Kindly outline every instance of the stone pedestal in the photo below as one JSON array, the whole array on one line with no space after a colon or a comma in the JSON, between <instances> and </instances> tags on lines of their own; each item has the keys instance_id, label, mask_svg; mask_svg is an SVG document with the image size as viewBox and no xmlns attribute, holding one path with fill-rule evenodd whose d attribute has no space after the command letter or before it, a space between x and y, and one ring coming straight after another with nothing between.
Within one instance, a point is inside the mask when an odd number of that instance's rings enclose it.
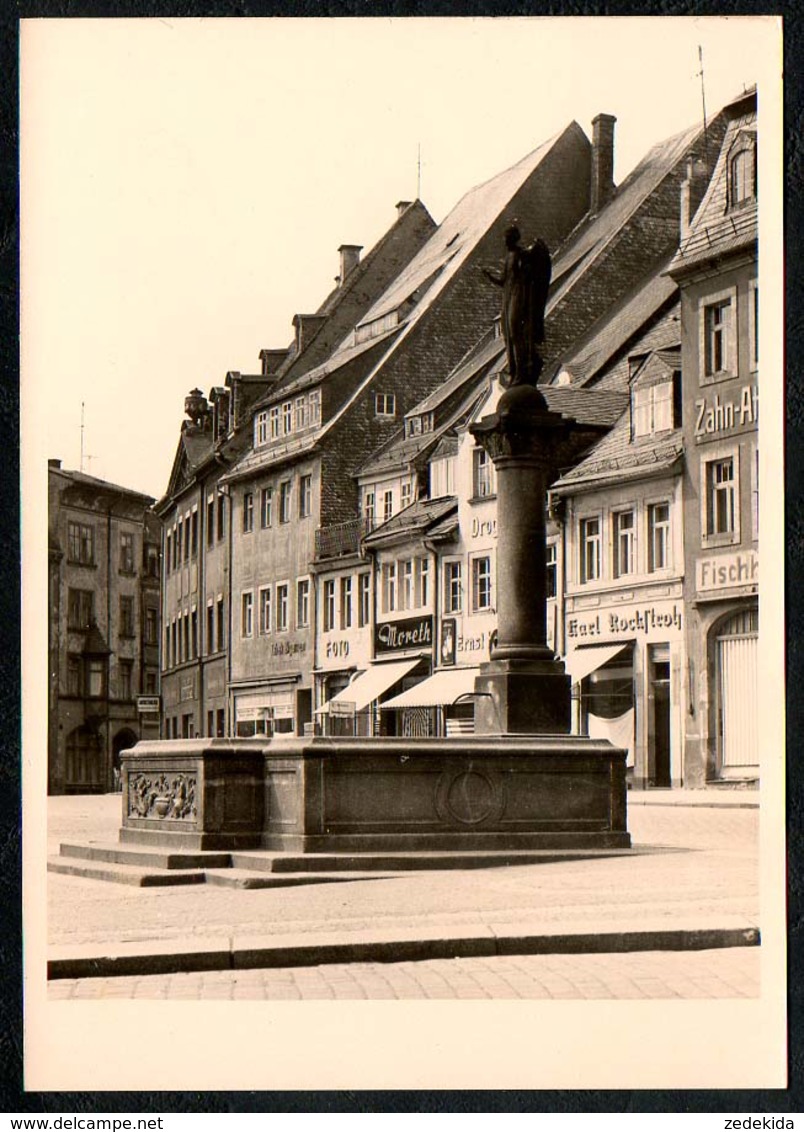
<instances>
[{"instance_id":1,"label":"stone pedestal","mask_svg":"<svg viewBox=\"0 0 804 1132\"><path fill-rule=\"evenodd\" d=\"M543 396L536 386L519 385L504 391L496 411L472 426L470 431L493 459L497 476L498 537L496 582L498 623L497 640L489 662L482 665L476 681L475 732L488 735L570 733L570 682L563 665L546 643L546 499L556 441L565 435L571 422L548 410Z\"/></svg>"}]
</instances>

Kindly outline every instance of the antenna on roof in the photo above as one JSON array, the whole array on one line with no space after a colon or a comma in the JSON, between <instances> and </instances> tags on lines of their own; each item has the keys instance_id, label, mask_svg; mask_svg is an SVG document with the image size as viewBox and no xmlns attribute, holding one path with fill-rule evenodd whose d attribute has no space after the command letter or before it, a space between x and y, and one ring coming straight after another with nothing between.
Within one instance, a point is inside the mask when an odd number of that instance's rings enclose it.
<instances>
[{"instance_id":1,"label":"antenna on roof","mask_svg":"<svg viewBox=\"0 0 804 1132\"><path fill-rule=\"evenodd\" d=\"M421 200L421 144L418 142L417 171L417 190L416 199Z\"/></svg>"},{"instance_id":2,"label":"antenna on roof","mask_svg":"<svg viewBox=\"0 0 804 1132\"><path fill-rule=\"evenodd\" d=\"M704 143L706 161L708 166L709 160L708 135L707 126L707 120L705 96L704 69L702 47L698 44L698 52L700 69L697 73L701 80L702 103L703 117Z\"/></svg>"},{"instance_id":3,"label":"antenna on roof","mask_svg":"<svg viewBox=\"0 0 804 1132\"><path fill-rule=\"evenodd\" d=\"M84 415L85 405L82 400L81 405L80 443L80 471L84 473Z\"/></svg>"}]
</instances>

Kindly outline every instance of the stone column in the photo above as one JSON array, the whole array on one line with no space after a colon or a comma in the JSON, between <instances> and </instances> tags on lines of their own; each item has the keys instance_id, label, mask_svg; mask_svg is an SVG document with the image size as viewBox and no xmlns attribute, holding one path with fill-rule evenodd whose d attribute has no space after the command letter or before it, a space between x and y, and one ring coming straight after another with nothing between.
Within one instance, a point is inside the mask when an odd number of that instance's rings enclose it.
<instances>
[{"instance_id":1,"label":"stone column","mask_svg":"<svg viewBox=\"0 0 804 1132\"><path fill-rule=\"evenodd\" d=\"M546 559L545 520L547 487L553 467L555 443L567 433L571 422L548 410L544 397L536 386L516 385L504 391L496 411L470 427L472 433L493 459L497 476L498 530L496 581L498 623L497 640L489 662L481 666L476 682L475 731L481 734L569 734L570 730L570 681L561 662L546 643Z\"/></svg>"}]
</instances>

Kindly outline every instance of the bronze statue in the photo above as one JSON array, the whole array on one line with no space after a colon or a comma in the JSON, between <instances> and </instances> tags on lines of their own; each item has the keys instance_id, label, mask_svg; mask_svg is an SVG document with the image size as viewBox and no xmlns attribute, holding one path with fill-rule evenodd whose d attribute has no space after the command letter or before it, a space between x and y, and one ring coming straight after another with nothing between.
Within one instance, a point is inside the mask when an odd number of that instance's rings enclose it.
<instances>
[{"instance_id":1,"label":"bronze statue","mask_svg":"<svg viewBox=\"0 0 804 1132\"><path fill-rule=\"evenodd\" d=\"M482 271L490 281L503 289L502 306L502 328L507 350L510 385L536 384L544 363L537 348L544 340L544 315L551 275L551 261L548 248L540 238L527 249L520 245L520 231L515 224L506 229L504 236L507 251L502 273L486 268Z\"/></svg>"}]
</instances>

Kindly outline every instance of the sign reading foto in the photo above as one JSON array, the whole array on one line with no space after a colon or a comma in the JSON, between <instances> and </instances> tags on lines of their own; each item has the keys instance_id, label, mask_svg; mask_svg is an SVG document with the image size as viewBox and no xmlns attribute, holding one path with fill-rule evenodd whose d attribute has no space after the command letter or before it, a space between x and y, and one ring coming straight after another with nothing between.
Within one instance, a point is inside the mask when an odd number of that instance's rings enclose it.
<instances>
[{"instance_id":1,"label":"sign reading foto","mask_svg":"<svg viewBox=\"0 0 804 1132\"><path fill-rule=\"evenodd\" d=\"M699 558L696 564L696 583L698 592L702 592L754 585L758 585L759 565L757 551L748 550Z\"/></svg>"},{"instance_id":2,"label":"sign reading foto","mask_svg":"<svg viewBox=\"0 0 804 1132\"><path fill-rule=\"evenodd\" d=\"M375 655L379 655L432 646L433 642L433 620L431 615L376 624L375 630Z\"/></svg>"}]
</instances>

